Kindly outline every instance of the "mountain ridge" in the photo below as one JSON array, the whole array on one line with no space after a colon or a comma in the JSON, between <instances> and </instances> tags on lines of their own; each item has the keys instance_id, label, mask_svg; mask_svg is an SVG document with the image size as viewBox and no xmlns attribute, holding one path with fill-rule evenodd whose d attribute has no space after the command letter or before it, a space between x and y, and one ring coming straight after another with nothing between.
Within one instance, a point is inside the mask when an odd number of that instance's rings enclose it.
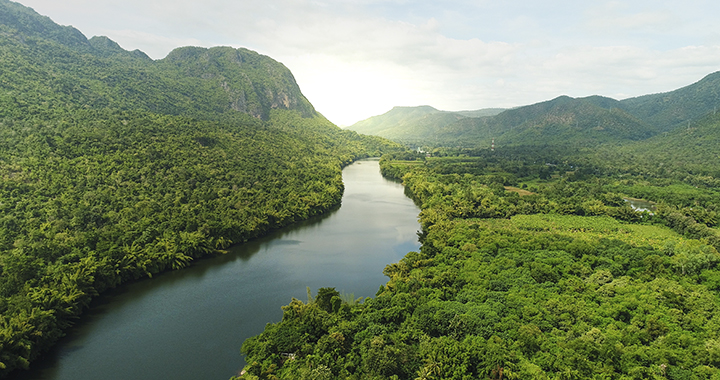
<instances>
[{"instance_id":1,"label":"mountain ridge","mask_svg":"<svg viewBox=\"0 0 720 380\"><path fill-rule=\"evenodd\" d=\"M365 134L372 134L399 141L418 142L415 136L419 133L433 136L442 132L438 130L463 119L473 117L483 117L495 115L503 110L498 108L469 111L445 111L426 105L417 107L397 106L384 114L372 117L356 123L346 128Z\"/></svg>"},{"instance_id":2,"label":"mountain ridge","mask_svg":"<svg viewBox=\"0 0 720 380\"><path fill-rule=\"evenodd\" d=\"M0 62L6 68L0 75L0 87L14 91L8 96L21 99L24 104L32 104L31 94L39 92L51 99L50 107L82 103L82 106L105 107L111 104L124 109L139 109L170 114L243 112L265 120L273 109L297 110L305 117L314 117L317 113L300 90L291 72L282 64L268 57L249 50L226 47L201 48L197 47L183 47L175 49L162 59L153 60L139 50L127 51L106 36L96 36L88 39L78 30L69 26L60 26L31 9L10 1L4 0L0 2L0 51L5 53ZM35 78L14 78L14 73L29 70L34 72ZM184 91L173 91L180 86Z\"/></svg>"},{"instance_id":3,"label":"mountain ridge","mask_svg":"<svg viewBox=\"0 0 720 380\"><path fill-rule=\"evenodd\" d=\"M620 100L598 95L576 98L562 95L550 100L504 110L496 114L480 117L464 117L454 121L440 120L433 123L423 118L410 116L392 119L385 117L388 113L367 119L349 127L360 132L372 134L413 145L488 146L493 138L498 144L513 145L542 145L558 143L577 144L584 146L610 142L642 140L678 128L683 124L702 117L720 106L720 72L714 72L694 83L672 91ZM369 128L369 125L384 125L381 130Z\"/></svg>"},{"instance_id":4,"label":"mountain ridge","mask_svg":"<svg viewBox=\"0 0 720 380\"><path fill-rule=\"evenodd\" d=\"M663 133L677 127L683 123L703 117L712 110L720 106L720 71L716 71L705 76L696 82L671 91L654 94L650 94L621 100L621 104L630 112L652 123L659 124Z\"/></svg>"}]
</instances>

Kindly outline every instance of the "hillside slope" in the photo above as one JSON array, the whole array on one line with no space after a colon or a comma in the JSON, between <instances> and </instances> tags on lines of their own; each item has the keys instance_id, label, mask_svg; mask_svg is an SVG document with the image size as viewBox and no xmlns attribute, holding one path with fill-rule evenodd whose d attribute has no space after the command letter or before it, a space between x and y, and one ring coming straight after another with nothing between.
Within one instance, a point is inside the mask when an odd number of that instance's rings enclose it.
<instances>
[{"instance_id":1,"label":"hillside slope","mask_svg":"<svg viewBox=\"0 0 720 380\"><path fill-rule=\"evenodd\" d=\"M598 162L602 162L605 169L610 172L617 171L661 178L674 178L695 187L708 188L720 188L720 170L716 164L720 155L720 112L711 112L704 117L669 132L658 135L646 140L620 146L609 145L594 152Z\"/></svg>"},{"instance_id":2,"label":"hillside slope","mask_svg":"<svg viewBox=\"0 0 720 380\"><path fill-rule=\"evenodd\" d=\"M462 112L451 113L457 117L435 116L441 111L410 117L399 117L395 110L352 125L351 129L388 138L405 143L441 146L487 147L493 139L500 145L510 146L533 145L537 146L559 144L578 146L590 146L605 143L629 142L646 139L671 130L684 127L710 112L716 112L720 105L720 71L709 75L696 83L670 92L643 96L620 101L602 96L575 98L563 96L547 101L494 113Z\"/></svg>"},{"instance_id":3,"label":"hillside slope","mask_svg":"<svg viewBox=\"0 0 720 380\"><path fill-rule=\"evenodd\" d=\"M495 115L503 111L502 109L487 109L471 111L459 111L455 112L441 111L429 106L420 106L418 107L396 107L382 115L372 117L355 124L347 128L365 134L371 134L406 143L422 144L423 142L436 140L438 135L442 135L445 127L462 120L473 117L478 118Z\"/></svg>"},{"instance_id":4,"label":"hillside slope","mask_svg":"<svg viewBox=\"0 0 720 380\"><path fill-rule=\"evenodd\" d=\"M438 135L437 142L454 145L470 145L480 143L488 146L493 138L498 145L592 145L603 142L641 139L649 137L654 133L652 127L619 108L619 103L612 99L600 97L574 98L562 96L552 100L505 111L491 118L469 118L444 127L442 133Z\"/></svg>"},{"instance_id":5,"label":"hillside slope","mask_svg":"<svg viewBox=\"0 0 720 380\"><path fill-rule=\"evenodd\" d=\"M149 111L175 115L200 113L213 114L238 111L266 119L272 109L296 110L307 117L315 115L314 109L303 95L289 70L283 65L267 57L248 50L219 47L209 49L192 47L177 48L164 59L155 62L139 51L127 52L106 37L95 37L89 40L76 29L57 25L50 20L16 3L1 1L0 7L0 64L4 69L0 74L0 84L4 90L0 101L3 111L7 108L24 109L37 107L47 109L71 105L85 107L108 107Z\"/></svg>"},{"instance_id":6,"label":"hillside slope","mask_svg":"<svg viewBox=\"0 0 720 380\"><path fill-rule=\"evenodd\" d=\"M625 110L648 123L656 126L660 131L665 132L702 117L710 112L716 111L720 106L720 72L715 72L692 84L670 92L642 96L633 98L625 99L620 102Z\"/></svg>"},{"instance_id":7,"label":"hillside slope","mask_svg":"<svg viewBox=\"0 0 720 380\"><path fill-rule=\"evenodd\" d=\"M121 283L184 267L196 258L221 252L231 244L253 238L268 231L327 211L339 205L343 190L341 167L354 159L394 148L387 141L341 130L314 111L287 68L270 58L242 48L178 48L162 60L153 61L140 51L128 52L106 37L87 38L74 28L61 26L16 3L0 0L0 131L0 378L16 368L27 368L32 360L56 341L98 294Z\"/></svg>"}]
</instances>

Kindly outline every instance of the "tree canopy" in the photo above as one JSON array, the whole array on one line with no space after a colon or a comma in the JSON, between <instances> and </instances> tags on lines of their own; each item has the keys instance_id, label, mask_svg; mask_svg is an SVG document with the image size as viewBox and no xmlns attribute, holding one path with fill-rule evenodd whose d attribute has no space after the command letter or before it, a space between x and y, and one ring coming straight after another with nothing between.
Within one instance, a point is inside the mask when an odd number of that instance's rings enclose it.
<instances>
[{"instance_id":1,"label":"tree canopy","mask_svg":"<svg viewBox=\"0 0 720 380\"><path fill-rule=\"evenodd\" d=\"M153 61L141 52L127 52L104 36L88 40L74 28L60 26L16 3L0 0L0 123L0 377L17 368L23 368L62 336L97 294L130 280L149 277L162 271L182 268L201 256L222 253L228 246L254 238L268 231L337 208L343 192L341 168L356 159L399 148L395 143L342 130L317 113L303 96L288 69L276 61L245 49L219 48L179 48L163 60Z\"/></svg>"},{"instance_id":2,"label":"tree canopy","mask_svg":"<svg viewBox=\"0 0 720 380\"><path fill-rule=\"evenodd\" d=\"M248 362L241 379L337 379L720 379L720 363L717 359L720 244L717 222L718 193L712 185L718 164L708 163L701 173L687 170L703 160L704 151L653 151L655 159L626 160L631 155L640 155L649 144L666 147L667 139L617 149L619 153L607 160L605 152L528 147L500 150L436 150L431 158L413 152L384 155L381 165L384 176L402 179L407 192L421 207L421 251L408 253L400 262L386 266L384 273L389 279L374 296L359 303L345 302L334 308L321 307L316 300L293 300L284 310L282 322L268 325L263 333L246 341L242 347ZM720 124L711 118L698 125L697 133L706 133L704 142ZM636 211L627 200L641 197L653 202L650 211ZM684 154L684 161L670 158ZM665 170L657 172L659 162Z\"/></svg>"}]
</instances>

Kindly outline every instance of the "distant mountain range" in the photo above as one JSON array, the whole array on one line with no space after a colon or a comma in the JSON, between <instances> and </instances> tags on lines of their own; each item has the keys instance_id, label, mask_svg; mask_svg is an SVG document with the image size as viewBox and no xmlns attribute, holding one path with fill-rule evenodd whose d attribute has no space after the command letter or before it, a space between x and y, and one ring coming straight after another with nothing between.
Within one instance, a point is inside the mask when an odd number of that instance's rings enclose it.
<instances>
[{"instance_id":1,"label":"distant mountain range","mask_svg":"<svg viewBox=\"0 0 720 380\"><path fill-rule=\"evenodd\" d=\"M488 109L473 111L461 111L455 112L441 111L429 106L420 106L416 107L395 107L387 113L364 120L347 128L361 133L381 136L391 139L405 142L439 138L443 133L444 128L465 119L472 118L482 118L496 115L504 111L504 109Z\"/></svg>"},{"instance_id":2,"label":"distant mountain range","mask_svg":"<svg viewBox=\"0 0 720 380\"><path fill-rule=\"evenodd\" d=\"M440 111L430 106L412 107L396 107L382 115L373 117L347 127L360 133L371 134L410 144L443 146L489 146L493 139L500 145L542 145L569 144L585 146L608 142L632 141L641 140L669 131L700 118L720 107L720 71L707 76L698 82L671 92L641 96L620 101L602 96L575 98L564 96L536 104L510 109L492 109L456 112Z\"/></svg>"}]
</instances>

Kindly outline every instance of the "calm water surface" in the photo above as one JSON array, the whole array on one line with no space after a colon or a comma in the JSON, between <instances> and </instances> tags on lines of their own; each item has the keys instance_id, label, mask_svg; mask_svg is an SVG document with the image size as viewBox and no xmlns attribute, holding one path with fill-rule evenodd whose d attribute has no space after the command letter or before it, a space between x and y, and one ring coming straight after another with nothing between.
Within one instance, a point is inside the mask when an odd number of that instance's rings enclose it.
<instances>
[{"instance_id":1,"label":"calm water surface","mask_svg":"<svg viewBox=\"0 0 720 380\"><path fill-rule=\"evenodd\" d=\"M33 363L29 372L15 374L17 379L116 379L120 380L161 379L226 379L237 374L245 364L239 350L244 339L262 332L266 323L279 321L282 316L281 306L289 303L292 297L306 301L308 285L315 293L319 287L334 287L339 291L365 297L373 296L381 284L388 280L381 273L386 264L399 261L407 252L419 249L417 238L419 209L404 195L402 185L381 178L377 161L363 160L344 168L345 192L341 208L323 217L281 230L263 238L236 247L227 255L197 262L189 268L160 275L150 280L130 284L100 297L63 341L43 359Z\"/></svg>"},{"instance_id":2,"label":"calm water surface","mask_svg":"<svg viewBox=\"0 0 720 380\"><path fill-rule=\"evenodd\" d=\"M631 198L624 198L625 201L628 202L633 210L642 212L647 211L652 214L656 211L657 207L655 202L652 202L641 199Z\"/></svg>"}]
</instances>

